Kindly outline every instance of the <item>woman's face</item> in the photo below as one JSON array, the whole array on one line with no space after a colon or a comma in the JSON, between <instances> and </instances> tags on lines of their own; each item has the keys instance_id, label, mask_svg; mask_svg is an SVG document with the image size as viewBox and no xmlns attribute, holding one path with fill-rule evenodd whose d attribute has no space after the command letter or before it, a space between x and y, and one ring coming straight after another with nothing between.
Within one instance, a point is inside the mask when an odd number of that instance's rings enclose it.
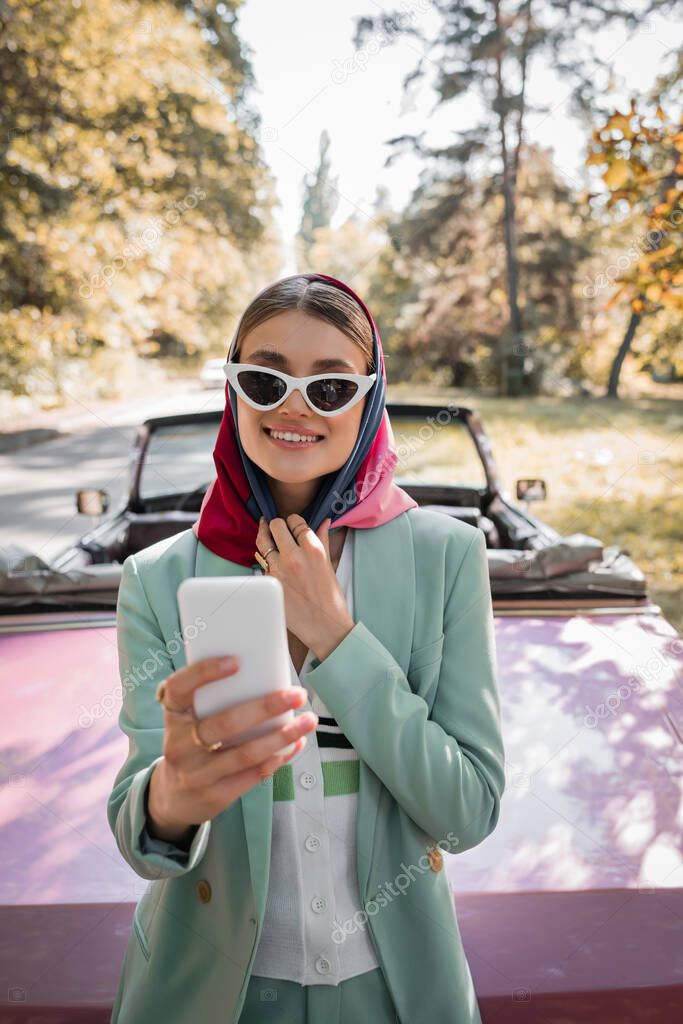
<instances>
[{"instance_id":1,"label":"woman's face","mask_svg":"<svg viewBox=\"0 0 683 1024\"><path fill-rule=\"evenodd\" d=\"M244 450L272 481L295 485L313 481L342 467L348 459L356 441L367 395L347 411L332 417L325 417L313 411L297 389L278 408L264 412L254 409L237 396L239 434ZM363 351L335 326L298 310L290 310L272 317L249 332L241 343L239 361L279 369L293 376L305 376L331 371L366 374L368 369ZM295 447L287 447L276 442L267 433L266 428L322 434L322 440Z\"/></svg>"}]
</instances>

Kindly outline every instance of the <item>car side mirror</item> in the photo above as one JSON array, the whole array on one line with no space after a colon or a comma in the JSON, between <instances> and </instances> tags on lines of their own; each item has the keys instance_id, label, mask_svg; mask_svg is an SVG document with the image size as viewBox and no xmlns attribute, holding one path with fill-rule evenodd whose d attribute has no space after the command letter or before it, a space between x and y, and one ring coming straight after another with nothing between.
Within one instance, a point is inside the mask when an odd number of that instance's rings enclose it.
<instances>
[{"instance_id":1,"label":"car side mirror","mask_svg":"<svg viewBox=\"0 0 683 1024\"><path fill-rule=\"evenodd\" d=\"M109 496L107 490L97 489L85 489L77 491L76 498L76 505L79 513L94 516L100 516L109 509Z\"/></svg>"},{"instance_id":2,"label":"car side mirror","mask_svg":"<svg viewBox=\"0 0 683 1024\"><path fill-rule=\"evenodd\" d=\"M524 478L516 481L516 495L518 500L533 501L537 501L544 500L547 496L547 489L545 481L539 478Z\"/></svg>"}]
</instances>

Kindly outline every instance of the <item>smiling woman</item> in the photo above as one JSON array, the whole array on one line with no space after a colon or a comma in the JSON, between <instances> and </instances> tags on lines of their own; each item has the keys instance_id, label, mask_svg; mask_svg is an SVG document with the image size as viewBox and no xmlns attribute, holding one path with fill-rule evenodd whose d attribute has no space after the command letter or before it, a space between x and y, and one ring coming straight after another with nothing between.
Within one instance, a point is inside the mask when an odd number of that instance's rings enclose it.
<instances>
[{"instance_id":1,"label":"smiling woman","mask_svg":"<svg viewBox=\"0 0 683 1024\"><path fill-rule=\"evenodd\" d=\"M392 481L397 458L385 405L386 375L379 333L367 308L348 286L323 274L304 274L282 279L262 291L244 311L230 345L225 371L228 381L225 412L214 454L217 476L207 492L194 528L198 539L223 557L249 565L253 559L253 523L263 512L268 522L299 512L315 532L329 515L336 533L330 537L335 555L345 536L344 526L374 526L418 504ZM292 434L315 433L319 442L278 440L270 435L273 430Z\"/></svg>"},{"instance_id":2,"label":"smiling woman","mask_svg":"<svg viewBox=\"0 0 683 1024\"><path fill-rule=\"evenodd\" d=\"M320 484L319 478L340 469L347 461L355 444L365 403L362 394L356 402L352 393L338 415L324 414L325 409L313 410L300 391L294 388L274 410L263 412L244 402L238 402L239 431L242 444L249 457L263 469L281 517L306 508L313 500ZM241 362L266 367L279 367L296 378L322 373L321 365L330 372L337 370L346 374L365 375L372 356L365 346L353 341L336 326L300 310L288 310L270 318L251 329L244 340L239 358ZM314 435L322 439L317 444L280 439L271 435L274 430L281 433ZM328 380L327 393L334 391L335 377L321 378L321 386L314 394L324 394L323 381ZM339 378L336 388L345 396L344 380ZM272 405L277 403L277 389L273 387Z\"/></svg>"},{"instance_id":3,"label":"smiling woman","mask_svg":"<svg viewBox=\"0 0 683 1024\"><path fill-rule=\"evenodd\" d=\"M485 535L474 526L423 508L392 479L398 457L385 405L386 375L379 333L366 305L347 285L326 275L310 273L278 280L257 296L243 314L228 352L225 408L213 454L216 471L194 527L126 558L123 566L117 617L121 678L161 651L151 678L124 694L120 723L130 740L128 759L117 775L109 802L109 820L122 853L138 873L155 881L138 909L122 972L111 1024L153 1019L179 1024L198 1015L232 1024L260 1024L266 1000L269 1020L349 1024L363 1018L381 1024L431 1019L480 1024L481 1019L440 854L475 847L494 829L505 781ZM198 721L192 708L195 688L226 673L225 667L165 656L167 637L177 636L176 588L185 576L242 575L261 571L277 578L283 589L292 685L279 693L277 707L258 698ZM303 713L254 741L226 749L220 741L289 706ZM410 871L411 885L387 900L387 889Z\"/></svg>"}]
</instances>

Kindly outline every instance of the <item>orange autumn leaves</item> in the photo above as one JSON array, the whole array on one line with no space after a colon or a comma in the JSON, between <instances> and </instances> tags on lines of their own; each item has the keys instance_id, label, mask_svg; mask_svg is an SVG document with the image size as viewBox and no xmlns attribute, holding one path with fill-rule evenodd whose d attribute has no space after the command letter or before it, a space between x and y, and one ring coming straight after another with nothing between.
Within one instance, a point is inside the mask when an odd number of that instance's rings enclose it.
<instances>
[{"instance_id":1,"label":"orange autumn leaves","mask_svg":"<svg viewBox=\"0 0 683 1024\"><path fill-rule=\"evenodd\" d=\"M648 313L662 308L683 311L683 122L674 123L658 104L653 116L639 113L632 99L629 113L614 112L603 125L593 131L591 149L586 161L588 165L607 166L600 177L609 190L607 209L633 214L637 221L637 233L643 242L639 256L617 280L618 287L607 305L612 306L621 298L628 297L634 313Z\"/></svg>"}]
</instances>

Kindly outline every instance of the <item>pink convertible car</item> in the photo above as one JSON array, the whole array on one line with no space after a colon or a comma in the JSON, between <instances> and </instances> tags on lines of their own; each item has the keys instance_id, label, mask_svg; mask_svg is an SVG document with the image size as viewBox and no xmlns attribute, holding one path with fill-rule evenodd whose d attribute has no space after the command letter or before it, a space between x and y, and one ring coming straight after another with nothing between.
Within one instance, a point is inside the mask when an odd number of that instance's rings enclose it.
<instances>
[{"instance_id":1,"label":"pink convertible car","mask_svg":"<svg viewBox=\"0 0 683 1024\"><path fill-rule=\"evenodd\" d=\"M486 535L495 619L507 776L499 825L478 847L445 860L484 1024L670 1024L683 1018L683 863L681 852L683 752L683 640L648 596L645 579L626 553L581 533L563 537L529 513L527 503L545 495L543 480L517 480L515 500L503 490L487 437L476 413L463 407L387 403L400 458L395 477L420 503L477 526ZM108 825L105 809L115 775L126 757L128 743L118 726L121 693L117 662L115 611L121 565L126 556L192 525L213 472L212 452L221 412L149 419L138 432L128 504L109 515L105 491L79 491L78 508L99 516L99 525L48 566L18 545L0 549L0 652L3 709L0 808L0 927L1 941L0 1022L108 1022L136 903L148 885L122 860Z\"/></svg>"}]
</instances>

